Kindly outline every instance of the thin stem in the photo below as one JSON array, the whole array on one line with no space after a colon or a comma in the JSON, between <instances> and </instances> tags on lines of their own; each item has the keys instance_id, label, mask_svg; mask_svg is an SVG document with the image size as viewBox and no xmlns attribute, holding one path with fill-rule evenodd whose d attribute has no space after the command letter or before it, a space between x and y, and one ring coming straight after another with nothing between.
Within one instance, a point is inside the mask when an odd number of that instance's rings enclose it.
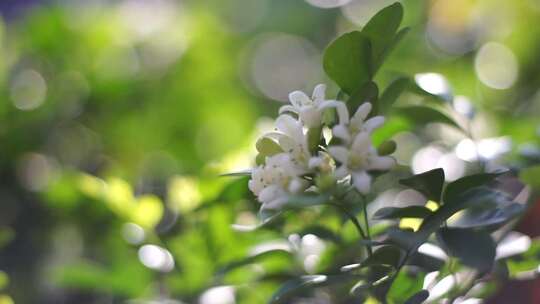
<instances>
[{"instance_id":1,"label":"thin stem","mask_svg":"<svg viewBox=\"0 0 540 304\"><path fill-rule=\"evenodd\" d=\"M368 240L368 238L363 229L360 223L356 217L351 213L342 205L338 203L328 203L331 205L338 208L339 209L349 218L355 227L362 238L363 239ZM370 243L369 244L368 242L367 247L368 256L372 256L372 247Z\"/></svg>"},{"instance_id":2,"label":"thin stem","mask_svg":"<svg viewBox=\"0 0 540 304\"><path fill-rule=\"evenodd\" d=\"M371 241L371 237L369 221L368 217L367 208L367 203L364 197L363 199L363 212L365 225L366 229L367 237L368 241Z\"/></svg>"}]
</instances>

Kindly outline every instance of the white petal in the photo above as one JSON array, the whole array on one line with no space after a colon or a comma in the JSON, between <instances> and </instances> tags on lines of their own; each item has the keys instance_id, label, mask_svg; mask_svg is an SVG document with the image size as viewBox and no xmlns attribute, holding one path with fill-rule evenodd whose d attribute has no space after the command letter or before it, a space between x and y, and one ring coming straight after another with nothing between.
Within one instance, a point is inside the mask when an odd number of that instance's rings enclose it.
<instances>
[{"instance_id":1,"label":"white petal","mask_svg":"<svg viewBox=\"0 0 540 304\"><path fill-rule=\"evenodd\" d=\"M316 157L312 157L310 158L308 163L308 167L312 169L315 168L319 167L323 162L322 157L318 156Z\"/></svg>"},{"instance_id":2,"label":"white petal","mask_svg":"<svg viewBox=\"0 0 540 304\"><path fill-rule=\"evenodd\" d=\"M304 107L304 109L300 110L299 116L302 121L303 123L304 121L305 126L309 128L319 127L322 123L322 115L321 110L320 110L315 107Z\"/></svg>"},{"instance_id":3,"label":"white petal","mask_svg":"<svg viewBox=\"0 0 540 304\"><path fill-rule=\"evenodd\" d=\"M369 168L375 170L387 170L392 168L396 163L395 159L391 157L387 156L378 156L369 159Z\"/></svg>"},{"instance_id":4,"label":"white petal","mask_svg":"<svg viewBox=\"0 0 540 304\"><path fill-rule=\"evenodd\" d=\"M367 102L365 102L359 106L355 114L354 114L352 119L364 121L367 117L371 111L372 107L371 103Z\"/></svg>"},{"instance_id":5,"label":"white petal","mask_svg":"<svg viewBox=\"0 0 540 304\"><path fill-rule=\"evenodd\" d=\"M322 111L322 109L331 108L335 108L337 111L340 125L341 124L348 124L349 122L349 114L348 110L346 106L343 102L339 101L331 100L327 100L320 104L319 107Z\"/></svg>"},{"instance_id":6,"label":"white petal","mask_svg":"<svg viewBox=\"0 0 540 304\"><path fill-rule=\"evenodd\" d=\"M348 164L349 152L345 147L340 146L331 146L327 148L330 155L343 164Z\"/></svg>"},{"instance_id":7,"label":"white petal","mask_svg":"<svg viewBox=\"0 0 540 304\"><path fill-rule=\"evenodd\" d=\"M270 185L262 190L259 194L258 198L261 203L265 203L269 202L278 198L284 194L284 192L279 186L275 185Z\"/></svg>"},{"instance_id":8,"label":"white petal","mask_svg":"<svg viewBox=\"0 0 540 304\"><path fill-rule=\"evenodd\" d=\"M325 98L326 85L324 84L320 84L316 86L313 91L312 100L316 102L322 102Z\"/></svg>"},{"instance_id":9,"label":"white petal","mask_svg":"<svg viewBox=\"0 0 540 304\"><path fill-rule=\"evenodd\" d=\"M289 187L289 191L292 193L298 193L302 192L305 188L305 184L303 180L299 178L295 178L290 182Z\"/></svg>"},{"instance_id":10,"label":"white petal","mask_svg":"<svg viewBox=\"0 0 540 304\"><path fill-rule=\"evenodd\" d=\"M382 116L376 116L369 119L365 122L363 126L365 131L370 132L371 132L379 127L384 124L385 120L386 119Z\"/></svg>"},{"instance_id":11,"label":"white petal","mask_svg":"<svg viewBox=\"0 0 540 304\"><path fill-rule=\"evenodd\" d=\"M344 178L349 175L349 173L347 167L345 165L341 165L343 166L338 167L335 172L334 174L337 179L341 179Z\"/></svg>"},{"instance_id":12,"label":"white petal","mask_svg":"<svg viewBox=\"0 0 540 304\"><path fill-rule=\"evenodd\" d=\"M339 124L332 128L332 136L335 137L339 138L343 140L347 143L349 143L351 138L350 137L349 131L347 127L343 125Z\"/></svg>"},{"instance_id":13,"label":"white petal","mask_svg":"<svg viewBox=\"0 0 540 304\"><path fill-rule=\"evenodd\" d=\"M311 99L303 92L301 91L294 91L289 94L289 100L293 106L299 108L302 106L307 105L312 103Z\"/></svg>"},{"instance_id":14,"label":"white petal","mask_svg":"<svg viewBox=\"0 0 540 304\"><path fill-rule=\"evenodd\" d=\"M367 153L369 150L371 146L370 138L369 133L365 132L359 132L361 133L357 134L353 141L353 143L351 149L353 153Z\"/></svg>"},{"instance_id":15,"label":"white petal","mask_svg":"<svg viewBox=\"0 0 540 304\"><path fill-rule=\"evenodd\" d=\"M296 141L301 142L303 137L303 133L302 124L298 121L290 116L286 115L280 115L276 121L276 126L279 131L291 137Z\"/></svg>"},{"instance_id":16,"label":"white petal","mask_svg":"<svg viewBox=\"0 0 540 304\"><path fill-rule=\"evenodd\" d=\"M371 185L371 177L367 172L363 171L356 171L358 172L353 172L352 176L353 180L353 184L356 189L361 193L365 194L369 193Z\"/></svg>"},{"instance_id":17,"label":"white petal","mask_svg":"<svg viewBox=\"0 0 540 304\"><path fill-rule=\"evenodd\" d=\"M279 114L282 114L286 112L291 112L297 114L298 112L298 111L294 106L290 105L285 105L279 108Z\"/></svg>"}]
</instances>

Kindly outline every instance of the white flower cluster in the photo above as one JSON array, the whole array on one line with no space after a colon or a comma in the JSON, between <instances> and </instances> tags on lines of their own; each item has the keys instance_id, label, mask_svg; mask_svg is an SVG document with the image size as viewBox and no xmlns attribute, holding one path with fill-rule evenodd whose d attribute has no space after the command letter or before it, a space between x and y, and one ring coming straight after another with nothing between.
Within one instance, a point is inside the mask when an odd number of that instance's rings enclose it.
<instances>
[{"instance_id":1,"label":"white flower cluster","mask_svg":"<svg viewBox=\"0 0 540 304\"><path fill-rule=\"evenodd\" d=\"M289 196L302 193L313 186L317 175L329 176L337 181L347 182L352 181L352 185L360 192L365 194L370 191L371 181L370 170L388 170L395 164L395 160L388 156L379 156L371 141L371 132L384 123L384 117L378 116L367 119L372 107L370 103L363 103L351 118L344 102L333 100L325 100L325 85L321 84L315 87L311 98L301 91L296 91L289 94L290 105L286 105L280 108L275 131L264 135L259 141L261 146L266 145L266 151L259 150L264 158L264 162L252 170L249 188L258 198L265 209L278 209L288 201ZM323 125L323 112L330 108L336 109L338 116L338 123L331 128L332 137L340 144L319 146ZM314 145L309 141L310 131L318 136Z\"/></svg>"}]
</instances>

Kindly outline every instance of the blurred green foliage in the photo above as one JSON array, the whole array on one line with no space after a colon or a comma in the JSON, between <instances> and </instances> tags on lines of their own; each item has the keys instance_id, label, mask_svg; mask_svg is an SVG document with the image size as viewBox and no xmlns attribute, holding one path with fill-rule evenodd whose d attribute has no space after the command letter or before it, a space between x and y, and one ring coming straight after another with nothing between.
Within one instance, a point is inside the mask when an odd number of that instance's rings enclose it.
<instances>
[{"instance_id":1,"label":"blurred green foliage","mask_svg":"<svg viewBox=\"0 0 540 304\"><path fill-rule=\"evenodd\" d=\"M275 112L279 104L269 99L253 79L253 45L267 33L286 33L315 49L317 62L322 65L322 48L340 32L359 28L338 9L323 10L302 1L192 1L178 3L165 1L137 6L135 1L88 3L55 2L30 7L19 15L0 21L0 218L0 303L109 303L174 299L193 304L211 287L235 285L237 303L262 303L268 300L283 281L307 273L301 251L282 250L287 237L313 234L328 242L316 270L336 271L359 250L353 225L344 223L333 210L315 208L282 217L256 233L235 231L233 224L255 225L258 205L247 191L247 179L217 179L219 174L248 165L257 117ZM375 77L384 90L399 75L437 71L447 77L455 95L466 95L479 112L475 137L511 136L513 146L505 161L516 168L540 162L538 129L540 68L537 56L540 45L540 29L536 25L540 11L531 1L461 1L455 5L442 1L405 1L405 24L412 28ZM480 47L491 40L505 45L515 57L519 75L508 89L496 89L479 80L475 64ZM430 42L426 33L433 22L447 27L445 33L466 36L472 46L459 54L451 54ZM511 278L537 266L538 241L525 253L507 263ZM390 292L390 300L397 301L418 287L425 274L419 273L408 279L403 272L397 279L401 283ZM401 119L395 119L376 135L379 142L407 128L414 128ZM437 137L424 129L419 142L427 144ZM539 171L535 169L523 174L534 184ZM257 255L258 245L264 243L274 249ZM525 144L534 149L524 157L519 153ZM278 64L286 59L277 54L271 64L286 69ZM449 140L440 145L453 146L453 136L446 134ZM485 17L495 10L503 16ZM269 84L280 82L270 76Z\"/></svg>"}]
</instances>

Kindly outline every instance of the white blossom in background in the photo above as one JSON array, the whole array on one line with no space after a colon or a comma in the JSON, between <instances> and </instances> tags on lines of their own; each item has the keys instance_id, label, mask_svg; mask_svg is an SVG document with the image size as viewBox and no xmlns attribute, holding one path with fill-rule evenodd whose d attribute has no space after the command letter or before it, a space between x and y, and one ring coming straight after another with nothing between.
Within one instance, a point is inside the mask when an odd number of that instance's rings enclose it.
<instances>
[{"instance_id":1,"label":"white blossom in background","mask_svg":"<svg viewBox=\"0 0 540 304\"><path fill-rule=\"evenodd\" d=\"M257 196L259 201L263 204L263 209L277 209L287 202L289 195L294 194L298 194L302 192L308 187L308 182L301 177L304 170L293 163L289 154L285 153L280 153L266 158L266 163L252 170L251 178L248 184L249 189Z\"/></svg>"},{"instance_id":2,"label":"white blossom in background","mask_svg":"<svg viewBox=\"0 0 540 304\"><path fill-rule=\"evenodd\" d=\"M326 100L325 97L326 85L320 84L314 88L311 98L302 91L295 91L289 94L289 100L291 104L283 106L279 109L279 113L283 114L287 112L297 114L302 123L308 128L315 128L322 125L322 115L325 109L339 106L340 102L333 100Z\"/></svg>"},{"instance_id":3,"label":"white blossom in background","mask_svg":"<svg viewBox=\"0 0 540 304\"><path fill-rule=\"evenodd\" d=\"M346 178L349 174L352 178L353 186L361 193L365 194L370 191L372 178L368 172L370 170L387 170L392 168L395 164L394 158L387 156L379 156L376 150L371 143L370 133L366 132L362 132L357 134L349 147L345 146L330 146L328 149L329 153L341 164L337 169L335 173L337 179Z\"/></svg>"}]
</instances>

